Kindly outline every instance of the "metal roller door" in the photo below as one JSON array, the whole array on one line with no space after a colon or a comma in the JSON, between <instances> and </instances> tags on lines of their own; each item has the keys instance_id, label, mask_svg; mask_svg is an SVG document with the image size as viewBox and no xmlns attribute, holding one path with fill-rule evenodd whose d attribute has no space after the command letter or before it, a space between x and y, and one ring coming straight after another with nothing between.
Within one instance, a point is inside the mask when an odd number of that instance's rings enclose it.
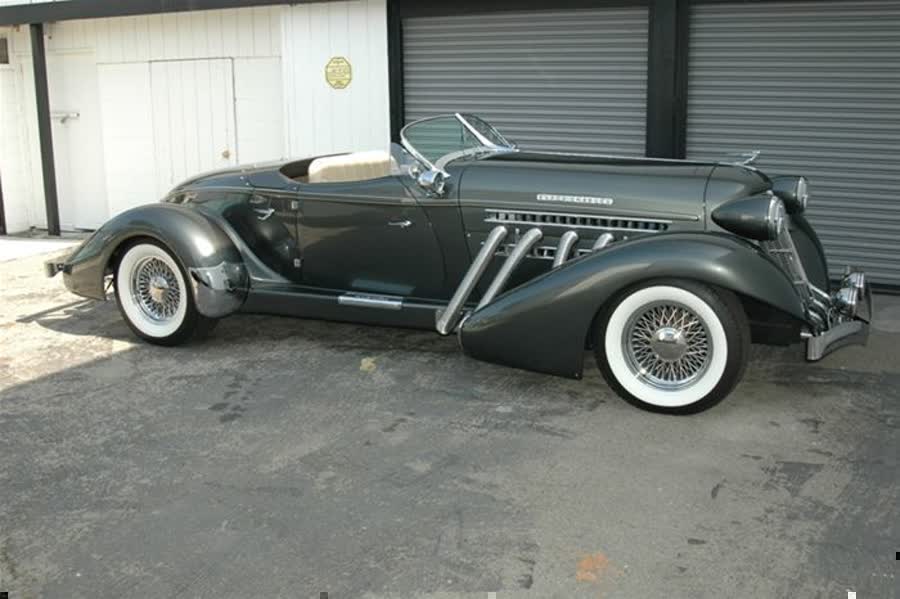
<instances>
[{"instance_id":1,"label":"metal roller door","mask_svg":"<svg viewBox=\"0 0 900 599\"><path fill-rule=\"evenodd\" d=\"M835 277L847 263L864 267L878 284L900 286L900 0L874 0L870 1L774 2L696 5L691 14L687 145L690 158L720 158L733 151L762 150L758 166L770 172L808 175L811 182L810 218L821 235Z\"/></svg>"},{"instance_id":2,"label":"metal roller door","mask_svg":"<svg viewBox=\"0 0 900 599\"><path fill-rule=\"evenodd\" d=\"M508 137L527 149L644 155L645 139L648 19L647 8L629 8L497 13L488 15L407 18L402 22L405 121L447 112L471 112L489 119Z\"/></svg>"}]
</instances>

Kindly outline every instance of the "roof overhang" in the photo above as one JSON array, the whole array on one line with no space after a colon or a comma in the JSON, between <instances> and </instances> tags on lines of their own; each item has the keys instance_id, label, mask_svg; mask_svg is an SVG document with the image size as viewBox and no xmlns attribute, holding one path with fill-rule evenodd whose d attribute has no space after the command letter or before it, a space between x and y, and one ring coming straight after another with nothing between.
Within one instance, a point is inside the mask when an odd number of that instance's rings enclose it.
<instances>
[{"instance_id":1,"label":"roof overhang","mask_svg":"<svg viewBox=\"0 0 900 599\"><path fill-rule=\"evenodd\" d=\"M67 20L138 15L164 13L286 4L296 4L328 0L113 0L57 0L0 7L0 26L51 22Z\"/></svg>"}]
</instances>

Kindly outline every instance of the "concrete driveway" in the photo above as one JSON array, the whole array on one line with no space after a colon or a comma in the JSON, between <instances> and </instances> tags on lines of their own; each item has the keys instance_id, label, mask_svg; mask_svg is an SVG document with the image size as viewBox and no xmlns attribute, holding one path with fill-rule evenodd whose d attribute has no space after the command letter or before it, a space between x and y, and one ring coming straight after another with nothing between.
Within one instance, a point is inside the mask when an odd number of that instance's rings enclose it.
<instances>
[{"instance_id":1,"label":"concrete driveway","mask_svg":"<svg viewBox=\"0 0 900 599\"><path fill-rule=\"evenodd\" d=\"M44 255L0 263L0 588L12 597L136 597L447 598L845 598L850 589L861 599L898 597L900 534L900 300L881 296L869 348L849 348L812 366L802 362L800 349L758 348L743 383L728 400L708 413L682 419L638 412L611 394L590 359L585 381L576 382L475 362L458 353L455 340L429 333L253 316L225 319L207 343L166 350L134 342L112 303L83 302L40 274Z\"/></svg>"}]
</instances>

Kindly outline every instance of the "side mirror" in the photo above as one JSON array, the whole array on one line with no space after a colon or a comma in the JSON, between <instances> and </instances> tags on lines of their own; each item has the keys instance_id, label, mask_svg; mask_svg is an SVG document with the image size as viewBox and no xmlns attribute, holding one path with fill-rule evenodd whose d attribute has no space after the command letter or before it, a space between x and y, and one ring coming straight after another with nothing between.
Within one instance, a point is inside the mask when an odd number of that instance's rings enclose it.
<instances>
[{"instance_id":1,"label":"side mirror","mask_svg":"<svg viewBox=\"0 0 900 599\"><path fill-rule=\"evenodd\" d=\"M445 190L447 176L439 170L428 170L420 174L417 179L418 185L426 191L430 195L437 197L442 196Z\"/></svg>"}]
</instances>

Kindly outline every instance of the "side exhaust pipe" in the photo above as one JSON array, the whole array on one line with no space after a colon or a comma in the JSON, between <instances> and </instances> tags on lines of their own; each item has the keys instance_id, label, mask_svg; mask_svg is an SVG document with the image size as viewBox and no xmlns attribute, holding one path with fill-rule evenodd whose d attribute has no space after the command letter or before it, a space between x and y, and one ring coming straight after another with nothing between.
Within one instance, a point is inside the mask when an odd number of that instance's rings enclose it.
<instances>
[{"instance_id":1,"label":"side exhaust pipe","mask_svg":"<svg viewBox=\"0 0 900 599\"><path fill-rule=\"evenodd\" d=\"M567 231L560 239L553 261L553 268L557 268L567 261L572 249L579 239L578 233L574 231Z\"/></svg>"},{"instance_id":2,"label":"side exhaust pipe","mask_svg":"<svg viewBox=\"0 0 900 599\"><path fill-rule=\"evenodd\" d=\"M479 309L492 302L495 298L502 290L514 270L520 263L532 248L543 236L542 230L536 228L532 228L524 234L512 250L489 287L481 299L476 309Z\"/></svg>"},{"instance_id":3,"label":"side exhaust pipe","mask_svg":"<svg viewBox=\"0 0 900 599\"><path fill-rule=\"evenodd\" d=\"M462 309L487 267L491 259L508 232L506 226L497 226L492 230L445 309L437 315L436 329L440 335L448 335L453 331L460 319Z\"/></svg>"}]
</instances>

